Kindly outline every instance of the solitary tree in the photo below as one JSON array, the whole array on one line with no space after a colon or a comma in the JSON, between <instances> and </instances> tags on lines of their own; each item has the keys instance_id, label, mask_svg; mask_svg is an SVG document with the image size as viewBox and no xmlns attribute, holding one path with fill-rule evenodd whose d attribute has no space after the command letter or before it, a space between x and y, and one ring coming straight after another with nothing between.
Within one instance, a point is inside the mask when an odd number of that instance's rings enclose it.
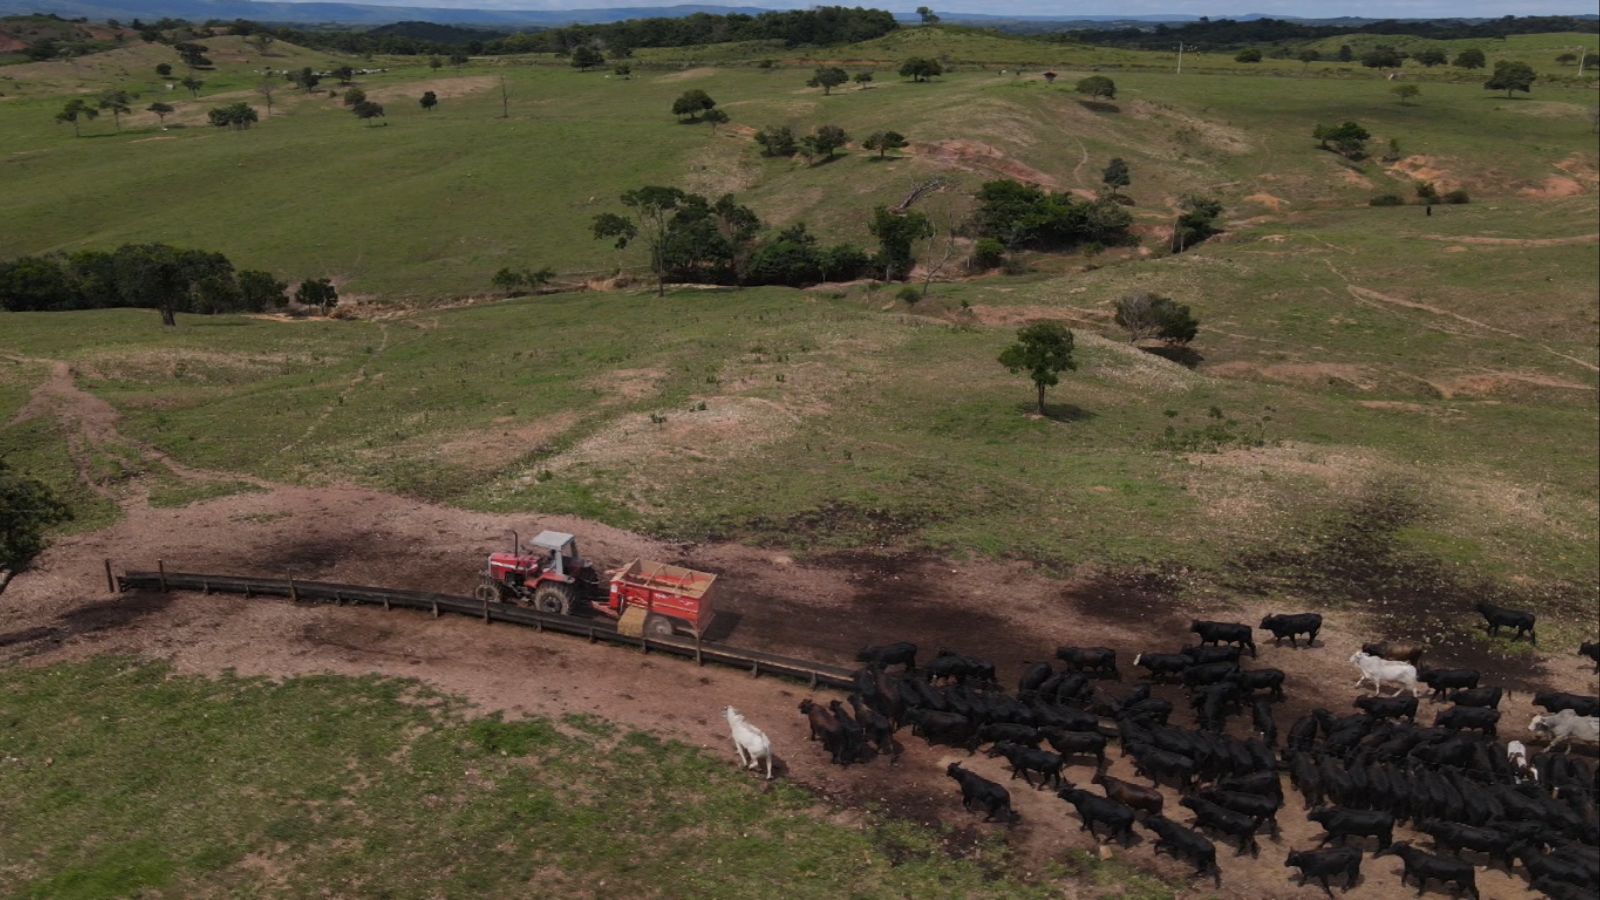
<instances>
[{"instance_id":1,"label":"solitary tree","mask_svg":"<svg viewBox=\"0 0 1600 900\"><path fill-rule=\"evenodd\" d=\"M673 102L672 113L689 122L697 121L700 115L706 111L715 108L717 104L704 90L696 89L685 92Z\"/></svg>"},{"instance_id":2,"label":"solitary tree","mask_svg":"<svg viewBox=\"0 0 1600 900\"><path fill-rule=\"evenodd\" d=\"M4 460L0 458L0 595L17 575L27 570L48 545L47 530L72 518L71 510L44 483L11 470Z\"/></svg>"},{"instance_id":3,"label":"solitary tree","mask_svg":"<svg viewBox=\"0 0 1600 900\"><path fill-rule=\"evenodd\" d=\"M449 56L449 63L454 67L460 68L465 66L469 63L470 59L466 54L458 53Z\"/></svg>"},{"instance_id":4,"label":"solitary tree","mask_svg":"<svg viewBox=\"0 0 1600 900\"><path fill-rule=\"evenodd\" d=\"M360 120L367 121L369 125L374 124L372 120L385 117L384 108L381 104L371 101L363 100L353 105L352 111Z\"/></svg>"},{"instance_id":5,"label":"solitary tree","mask_svg":"<svg viewBox=\"0 0 1600 900\"><path fill-rule=\"evenodd\" d=\"M1313 137L1318 140L1321 149L1331 150L1352 159L1361 159L1366 155L1365 143L1370 137L1370 133L1363 127L1351 120L1336 126L1317 125L1313 132Z\"/></svg>"},{"instance_id":6,"label":"solitary tree","mask_svg":"<svg viewBox=\"0 0 1600 900\"><path fill-rule=\"evenodd\" d=\"M920 18L922 24L927 25L937 24L941 21L940 17L928 6L919 6L916 11Z\"/></svg>"},{"instance_id":7,"label":"solitary tree","mask_svg":"<svg viewBox=\"0 0 1600 900\"><path fill-rule=\"evenodd\" d=\"M731 117L722 109L709 109L703 115L703 120L710 124L715 134L718 125L727 123Z\"/></svg>"},{"instance_id":8,"label":"solitary tree","mask_svg":"<svg viewBox=\"0 0 1600 900\"><path fill-rule=\"evenodd\" d=\"M1076 91L1087 96L1098 98L1115 99L1116 87L1112 79L1105 76L1095 75L1084 78L1077 82Z\"/></svg>"},{"instance_id":9,"label":"solitary tree","mask_svg":"<svg viewBox=\"0 0 1600 900\"><path fill-rule=\"evenodd\" d=\"M1351 62L1354 58L1354 52L1350 45L1344 44L1339 47L1336 55L1339 62Z\"/></svg>"},{"instance_id":10,"label":"solitary tree","mask_svg":"<svg viewBox=\"0 0 1600 900\"><path fill-rule=\"evenodd\" d=\"M335 68L332 72L340 85L347 85L352 83L355 74L353 67L345 64Z\"/></svg>"},{"instance_id":11,"label":"solitary tree","mask_svg":"<svg viewBox=\"0 0 1600 900\"><path fill-rule=\"evenodd\" d=\"M1173 253L1180 253L1205 240L1220 231L1216 224L1224 208L1216 199L1188 195L1180 203L1181 212L1174 225L1171 247Z\"/></svg>"},{"instance_id":12,"label":"solitary tree","mask_svg":"<svg viewBox=\"0 0 1600 900\"><path fill-rule=\"evenodd\" d=\"M160 63L155 66L155 70L159 77L165 78L170 76L173 70L172 64L167 63Z\"/></svg>"},{"instance_id":13,"label":"solitary tree","mask_svg":"<svg viewBox=\"0 0 1600 900\"><path fill-rule=\"evenodd\" d=\"M180 83L183 87L191 92L192 98L198 98L198 92L204 85L203 81L191 75L185 77Z\"/></svg>"},{"instance_id":14,"label":"solitary tree","mask_svg":"<svg viewBox=\"0 0 1600 900\"><path fill-rule=\"evenodd\" d=\"M1127 164L1122 158L1118 157L1110 160L1104 171L1102 180L1108 191L1115 196L1120 190L1131 185L1131 173Z\"/></svg>"},{"instance_id":15,"label":"solitary tree","mask_svg":"<svg viewBox=\"0 0 1600 900\"><path fill-rule=\"evenodd\" d=\"M888 151L902 149L908 145L907 139L901 134L892 130L871 133L862 145L865 149L878 151L879 159L885 158Z\"/></svg>"},{"instance_id":16,"label":"solitary tree","mask_svg":"<svg viewBox=\"0 0 1600 900\"><path fill-rule=\"evenodd\" d=\"M436 71L444 65L443 60L437 55L429 56L428 63L430 69Z\"/></svg>"},{"instance_id":17,"label":"solitary tree","mask_svg":"<svg viewBox=\"0 0 1600 900\"><path fill-rule=\"evenodd\" d=\"M1491 78L1484 83L1484 88L1492 90L1504 90L1508 99L1512 96L1512 91L1531 92L1531 87L1537 76L1534 70L1526 63L1518 61L1501 60L1496 62Z\"/></svg>"},{"instance_id":18,"label":"solitary tree","mask_svg":"<svg viewBox=\"0 0 1600 900\"><path fill-rule=\"evenodd\" d=\"M612 240L617 249L624 249L643 234L650 256L650 267L658 282L658 296L664 296L664 286L667 269L665 248L670 220L686 200L686 194L676 187L646 186L625 192L620 198L623 205L633 211L635 218L609 213L600 214L593 220L592 229L595 238Z\"/></svg>"},{"instance_id":19,"label":"solitary tree","mask_svg":"<svg viewBox=\"0 0 1600 900\"><path fill-rule=\"evenodd\" d=\"M1418 85L1407 83L1403 83L1394 86L1390 91L1396 95L1401 105L1410 105L1409 101L1414 98L1420 95L1421 91Z\"/></svg>"},{"instance_id":20,"label":"solitary tree","mask_svg":"<svg viewBox=\"0 0 1600 900\"><path fill-rule=\"evenodd\" d=\"M157 101L151 104L147 107L147 111L156 114L160 122L164 125L164 116L175 111L174 107L166 103Z\"/></svg>"},{"instance_id":21,"label":"solitary tree","mask_svg":"<svg viewBox=\"0 0 1600 900\"><path fill-rule=\"evenodd\" d=\"M100 95L97 102L99 109L109 111L113 116L116 129L120 132L120 115L131 112L131 98L128 92L123 90L108 90Z\"/></svg>"},{"instance_id":22,"label":"solitary tree","mask_svg":"<svg viewBox=\"0 0 1600 900\"><path fill-rule=\"evenodd\" d=\"M357 87L351 87L343 94L343 106L352 107L366 100L366 96L365 91Z\"/></svg>"},{"instance_id":23,"label":"solitary tree","mask_svg":"<svg viewBox=\"0 0 1600 900\"><path fill-rule=\"evenodd\" d=\"M328 278L304 280L297 289L294 296L295 301L302 305L317 308L322 316L326 316L331 308L338 303L338 294L336 288Z\"/></svg>"},{"instance_id":24,"label":"solitary tree","mask_svg":"<svg viewBox=\"0 0 1600 900\"><path fill-rule=\"evenodd\" d=\"M1484 52L1478 49L1466 49L1458 53L1452 65L1459 68L1472 69L1485 68L1487 61Z\"/></svg>"},{"instance_id":25,"label":"solitary tree","mask_svg":"<svg viewBox=\"0 0 1600 900\"><path fill-rule=\"evenodd\" d=\"M841 127L830 125L818 126L815 132L801 139L801 151L808 157L820 156L827 160L834 159L837 150L845 146L850 139Z\"/></svg>"},{"instance_id":26,"label":"solitary tree","mask_svg":"<svg viewBox=\"0 0 1600 900\"><path fill-rule=\"evenodd\" d=\"M631 80L631 64L625 63L620 63L614 66L613 71L615 75L624 80Z\"/></svg>"},{"instance_id":27,"label":"solitary tree","mask_svg":"<svg viewBox=\"0 0 1600 900\"><path fill-rule=\"evenodd\" d=\"M754 139L762 148L762 155L771 157L782 156L793 156L798 150L798 143L791 129L787 126L773 126L756 133Z\"/></svg>"},{"instance_id":28,"label":"solitary tree","mask_svg":"<svg viewBox=\"0 0 1600 900\"><path fill-rule=\"evenodd\" d=\"M431 111L438 105L438 99L436 93L430 90L425 92L419 100L420 107L427 111Z\"/></svg>"},{"instance_id":29,"label":"solitary tree","mask_svg":"<svg viewBox=\"0 0 1600 900\"><path fill-rule=\"evenodd\" d=\"M834 67L818 67L811 78L807 82L807 86L814 87L821 87L824 91L825 96L830 94L833 87L846 83L850 77L842 68Z\"/></svg>"},{"instance_id":30,"label":"solitary tree","mask_svg":"<svg viewBox=\"0 0 1600 900\"><path fill-rule=\"evenodd\" d=\"M933 236L932 223L920 212L910 211L898 215L881 206L875 209L873 219L869 224L869 232L879 240L879 252L875 262L884 271L884 281L902 280L908 277L914 264L913 245L918 241Z\"/></svg>"},{"instance_id":31,"label":"solitary tree","mask_svg":"<svg viewBox=\"0 0 1600 900\"><path fill-rule=\"evenodd\" d=\"M270 118L273 108L274 96L279 87L279 83L271 78L267 78L259 82L255 88L255 92L261 96L266 105L267 111L267 116Z\"/></svg>"},{"instance_id":32,"label":"solitary tree","mask_svg":"<svg viewBox=\"0 0 1600 900\"><path fill-rule=\"evenodd\" d=\"M1038 413L1046 416L1045 399L1046 388L1059 384L1061 372L1077 369L1074 353L1074 334L1059 322L1039 322L1019 329L1015 343L1005 348L997 360L1014 374L1026 373L1036 387Z\"/></svg>"},{"instance_id":33,"label":"solitary tree","mask_svg":"<svg viewBox=\"0 0 1600 900\"><path fill-rule=\"evenodd\" d=\"M55 119L58 123L67 122L73 124L75 136L81 136L80 121L91 121L98 116L98 110L92 105L82 98L73 98L66 103L61 111L56 114Z\"/></svg>"},{"instance_id":34,"label":"solitary tree","mask_svg":"<svg viewBox=\"0 0 1600 900\"><path fill-rule=\"evenodd\" d=\"M1420 65L1430 68L1448 63L1448 57L1444 49L1436 47L1430 47L1417 52L1414 57Z\"/></svg>"},{"instance_id":35,"label":"solitary tree","mask_svg":"<svg viewBox=\"0 0 1600 900\"><path fill-rule=\"evenodd\" d=\"M1128 331L1131 342L1152 338L1159 338L1169 343L1185 344L1193 340L1198 331L1198 323L1186 305L1179 305L1169 298L1145 292L1136 292L1123 297L1116 304L1115 323Z\"/></svg>"},{"instance_id":36,"label":"solitary tree","mask_svg":"<svg viewBox=\"0 0 1600 900\"><path fill-rule=\"evenodd\" d=\"M1394 48L1387 46L1380 46L1368 51L1362 55L1361 62L1364 67L1373 68L1398 68L1402 66L1404 58L1400 52Z\"/></svg>"},{"instance_id":37,"label":"solitary tree","mask_svg":"<svg viewBox=\"0 0 1600 900\"><path fill-rule=\"evenodd\" d=\"M245 38L246 42L252 44L261 53L265 55L271 44L275 42L275 37L264 31L258 31Z\"/></svg>"},{"instance_id":38,"label":"solitary tree","mask_svg":"<svg viewBox=\"0 0 1600 900\"><path fill-rule=\"evenodd\" d=\"M899 71L900 77L911 77L914 83L926 81L943 73L943 66L938 60L920 57L913 57L906 60L902 65Z\"/></svg>"},{"instance_id":39,"label":"solitary tree","mask_svg":"<svg viewBox=\"0 0 1600 900\"><path fill-rule=\"evenodd\" d=\"M1556 64L1564 66L1570 65L1578 60L1578 55L1571 52L1563 52L1555 57Z\"/></svg>"},{"instance_id":40,"label":"solitary tree","mask_svg":"<svg viewBox=\"0 0 1600 900\"><path fill-rule=\"evenodd\" d=\"M1308 68L1310 63L1320 60L1321 56L1320 52L1314 48L1305 48L1296 53L1296 58L1300 61Z\"/></svg>"},{"instance_id":41,"label":"solitary tree","mask_svg":"<svg viewBox=\"0 0 1600 900\"><path fill-rule=\"evenodd\" d=\"M1243 63L1260 63L1263 57L1262 53L1259 49L1251 48L1247 48L1238 52L1234 58L1236 62Z\"/></svg>"},{"instance_id":42,"label":"solitary tree","mask_svg":"<svg viewBox=\"0 0 1600 900\"><path fill-rule=\"evenodd\" d=\"M598 50L593 47L585 45L575 48L571 55L570 64L574 67L585 71L603 65L606 61L604 55Z\"/></svg>"},{"instance_id":43,"label":"solitary tree","mask_svg":"<svg viewBox=\"0 0 1600 900\"><path fill-rule=\"evenodd\" d=\"M873 82L874 76L873 71L864 71L856 73L853 77L853 81L859 84L867 84Z\"/></svg>"},{"instance_id":44,"label":"solitary tree","mask_svg":"<svg viewBox=\"0 0 1600 900\"><path fill-rule=\"evenodd\" d=\"M290 79L308 93L315 89L320 82L321 76L309 67L305 67L291 75Z\"/></svg>"}]
</instances>

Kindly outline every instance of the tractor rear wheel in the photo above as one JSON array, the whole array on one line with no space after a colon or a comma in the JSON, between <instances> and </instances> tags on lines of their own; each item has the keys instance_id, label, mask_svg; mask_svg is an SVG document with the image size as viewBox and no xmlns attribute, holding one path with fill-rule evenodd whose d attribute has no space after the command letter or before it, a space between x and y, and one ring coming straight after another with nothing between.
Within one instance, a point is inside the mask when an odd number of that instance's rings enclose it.
<instances>
[{"instance_id":1,"label":"tractor rear wheel","mask_svg":"<svg viewBox=\"0 0 1600 900\"><path fill-rule=\"evenodd\" d=\"M534 607L540 612L550 614L570 615L578 598L576 588L570 584L552 582L539 586L534 593Z\"/></svg>"},{"instance_id":2,"label":"tractor rear wheel","mask_svg":"<svg viewBox=\"0 0 1600 900\"><path fill-rule=\"evenodd\" d=\"M497 583L488 579L483 579L474 591L474 598L483 603L495 603L502 602L504 598L501 589Z\"/></svg>"},{"instance_id":3,"label":"tractor rear wheel","mask_svg":"<svg viewBox=\"0 0 1600 900\"><path fill-rule=\"evenodd\" d=\"M649 637L656 638L669 638L674 636L675 630L673 620L667 617L653 614L648 617L645 623L644 630Z\"/></svg>"}]
</instances>

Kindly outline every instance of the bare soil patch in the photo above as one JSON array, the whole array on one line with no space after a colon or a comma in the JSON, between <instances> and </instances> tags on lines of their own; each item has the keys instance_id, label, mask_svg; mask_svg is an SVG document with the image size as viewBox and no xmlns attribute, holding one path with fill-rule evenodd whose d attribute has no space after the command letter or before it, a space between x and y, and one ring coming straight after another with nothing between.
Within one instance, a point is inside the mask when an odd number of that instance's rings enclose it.
<instances>
[{"instance_id":1,"label":"bare soil patch","mask_svg":"<svg viewBox=\"0 0 1600 900\"><path fill-rule=\"evenodd\" d=\"M1539 373L1519 372L1479 372L1443 378L1430 378L1429 382L1439 393L1442 398L1449 399L1460 396L1469 397L1484 397L1514 393L1525 393L1531 390L1548 390L1593 392L1597 390L1596 385L1579 383Z\"/></svg>"},{"instance_id":2,"label":"bare soil patch","mask_svg":"<svg viewBox=\"0 0 1600 900\"><path fill-rule=\"evenodd\" d=\"M435 452L442 458L456 463L470 470L486 472L496 471L526 455L538 452L579 423L581 417L574 411L565 411L530 422L518 423L509 418L497 421L494 427L472 431L437 443Z\"/></svg>"},{"instance_id":3,"label":"bare soil patch","mask_svg":"<svg viewBox=\"0 0 1600 900\"><path fill-rule=\"evenodd\" d=\"M1576 196L1586 193L1587 189L1582 184L1570 177L1551 175L1538 185L1522 188L1517 192L1522 196L1538 200L1550 200Z\"/></svg>"},{"instance_id":4,"label":"bare soil patch","mask_svg":"<svg viewBox=\"0 0 1600 900\"><path fill-rule=\"evenodd\" d=\"M368 98L380 102L390 102L402 99L419 99L426 91L433 91L439 99L449 99L487 91L498 85L498 77L483 75L432 79L424 81L374 89L368 93Z\"/></svg>"},{"instance_id":5,"label":"bare soil patch","mask_svg":"<svg viewBox=\"0 0 1600 900\"><path fill-rule=\"evenodd\" d=\"M1332 363L1279 363L1261 364L1242 361L1231 361L1207 367L1206 371L1215 376L1227 378L1259 378L1280 383L1308 385L1338 383L1363 391L1375 390L1379 385L1379 378L1370 367L1356 364Z\"/></svg>"},{"instance_id":6,"label":"bare soil patch","mask_svg":"<svg viewBox=\"0 0 1600 900\"><path fill-rule=\"evenodd\" d=\"M1458 189L1463 183L1450 172L1437 157L1425 155L1412 155L1389 164L1387 168L1392 175L1420 182L1431 182L1442 193Z\"/></svg>"},{"instance_id":7,"label":"bare soil patch","mask_svg":"<svg viewBox=\"0 0 1600 900\"><path fill-rule=\"evenodd\" d=\"M941 140L928 142L913 142L904 153L958 169L985 174L996 174L1022 182L1053 190L1059 189L1060 185L1056 178L1011 158L998 148L986 143L970 140Z\"/></svg>"},{"instance_id":8,"label":"bare soil patch","mask_svg":"<svg viewBox=\"0 0 1600 900\"><path fill-rule=\"evenodd\" d=\"M716 74L717 69L713 67L704 66L686 69L681 71L658 76L651 81L658 83L674 83L705 78Z\"/></svg>"},{"instance_id":9,"label":"bare soil patch","mask_svg":"<svg viewBox=\"0 0 1600 900\"><path fill-rule=\"evenodd\" d=\"M1281 212L1288 202L1269 193L1259 192L1242 198L1247 202L1254 203L1265 207L1275 212Z\"/></svg>"}]
</instances>

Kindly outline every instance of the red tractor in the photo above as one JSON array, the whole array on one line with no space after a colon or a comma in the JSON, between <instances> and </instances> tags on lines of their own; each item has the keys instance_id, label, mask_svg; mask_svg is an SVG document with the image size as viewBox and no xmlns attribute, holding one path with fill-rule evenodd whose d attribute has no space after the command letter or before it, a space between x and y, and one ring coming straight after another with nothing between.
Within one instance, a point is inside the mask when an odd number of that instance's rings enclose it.
<instances>
[{"instance_id":1,"label":"red tractor","mask_svg":"<svg viewBox=\"0 0 1600 900\"><path fill-rule=\"evenodd\" d=\"M593 611L619 620L620 630L660 637L669 636L681 628L697 635L703 634L716 614L711 590L717 576L681 567L635 559L602 581L598 569L579 555L574 535L547 531L539 533L525 549L513 534L513 551L490 554L474 596L482 602L520 602L544 613L565 615Z\"/></svg>"}]
</instances>

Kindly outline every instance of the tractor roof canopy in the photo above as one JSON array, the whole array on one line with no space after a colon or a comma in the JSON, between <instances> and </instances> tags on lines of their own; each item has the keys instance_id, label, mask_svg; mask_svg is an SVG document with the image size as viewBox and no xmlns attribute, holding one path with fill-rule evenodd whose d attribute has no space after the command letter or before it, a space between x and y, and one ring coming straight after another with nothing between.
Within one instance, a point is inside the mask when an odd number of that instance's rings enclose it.
<instances>
[{"instance_id":1,"label":"tractor roof canopy","mask_svg":"<svg viewBox=\"0 0 1600 900\"><path fill-rule=\"evenodd\" d=\"M575 538L573 534L550 531L542 531L531 541L531 545L543 549L559 552L565 555L573 555Z\"/></svg>"}]
</instances>

